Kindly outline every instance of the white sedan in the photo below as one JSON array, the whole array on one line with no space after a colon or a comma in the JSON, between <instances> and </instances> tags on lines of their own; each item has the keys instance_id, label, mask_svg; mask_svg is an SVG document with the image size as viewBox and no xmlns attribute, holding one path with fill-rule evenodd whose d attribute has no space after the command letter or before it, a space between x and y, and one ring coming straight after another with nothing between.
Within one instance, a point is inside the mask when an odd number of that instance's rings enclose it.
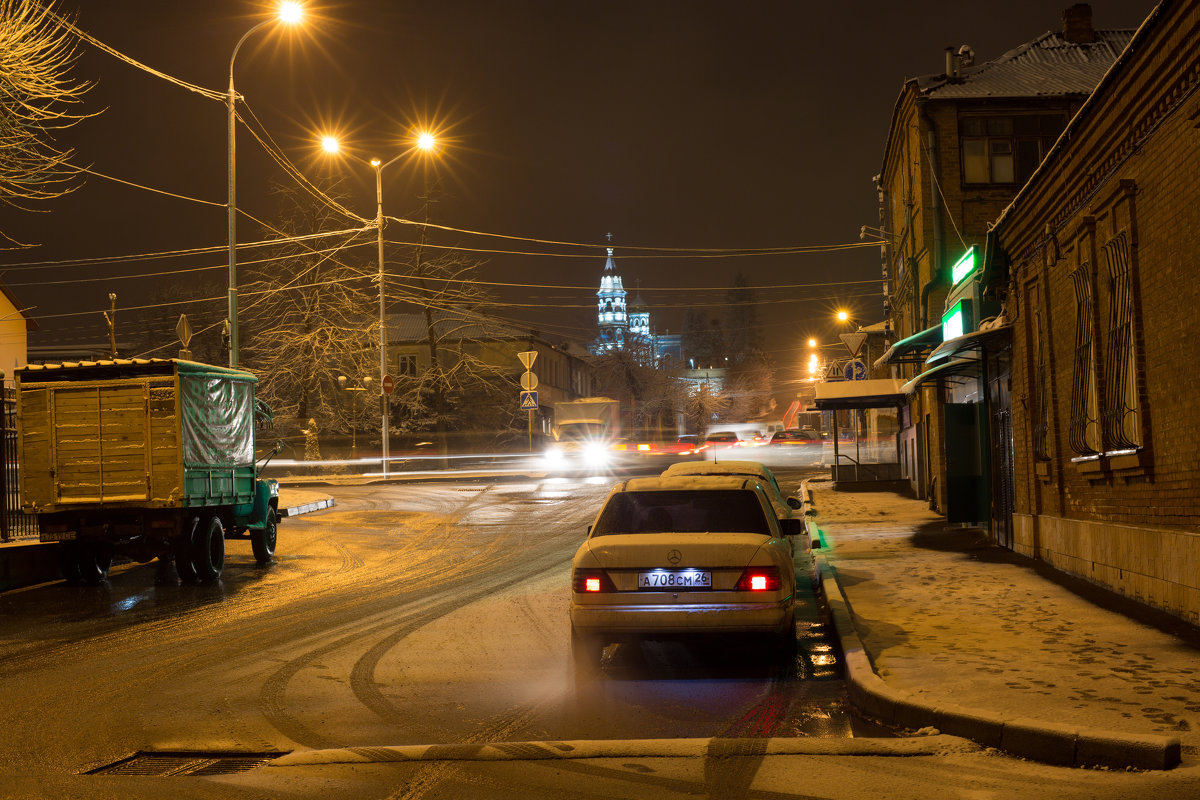
<instances>
[{"instance_id":1,"label":"white sedan","mask_svg":"<svg viewBox=\"0 0 1200 800\"><path fill-rule=\"evenodd\" d=\"M772 635L785 657L795 652L796 574L789 537L804 533L801 520L777 519L762 481L746 477L703 476L629 479L613 489L574 558L571 603L572 646L577 670L597 670L605 645L630 639L671 637L682 634L747 632Z\"/></svg>"}]
</instances>

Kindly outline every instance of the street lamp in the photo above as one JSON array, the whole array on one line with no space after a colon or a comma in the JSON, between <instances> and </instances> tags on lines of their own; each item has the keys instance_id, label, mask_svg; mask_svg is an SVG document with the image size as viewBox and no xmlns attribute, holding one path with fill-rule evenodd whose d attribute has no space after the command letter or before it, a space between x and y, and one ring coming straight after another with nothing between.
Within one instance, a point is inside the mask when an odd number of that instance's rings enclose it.
<instances>
[{"instance_id":1,"label":"street lamp","mask_svg":"<svg viewBox=\"0 0 1200 800\"><path fill-rule=\"evenodd\" d=\"M361 385L349 385L350 380L347 376L339 375L337 379L339 386L343 389L352 393L352 440L351 459L357 459L357 401L358 393L366 391L372 381L372 377L365 377L361 378Z\"/></svg>"},{"instance_id":2,"label":"street lamp","mask_svg":"<svg viewBox=\"0 0 1200 800\"><path fill-rule=\"evenodd\" d=\"M385 162L377 158L372 159L367 162L375 170L377 207L376 228L377 226L379 304L380 394L382 447L382 471L385 478L388 472L389 444L389 417L384 385L387 374L386 342L386 328L384 234L385 219L383 211L382 186L382 170L409 153L405 151ZM417 137L415 143L417 149L427 152L432 151L436 146L436 139L432 133L422 132ZM338 154L340 150L339 141L333 136L324 136L321 143L323 150L330 154Z\"/></svg>"},{"instance_id":3,"label":"street lamp","mask_svg":"<svg viewBox=\"0 0 1200 800\"><path fill-rule=\"evenodd\" d=\"M236 244L236 120L235 107L237 96L234 83L234 63L241 47L252 34L270 24L281 21L288 24L298 23L302 15L302 8L298 2L282 2L278 17L263 21L249 29L235 45L230 59L228 92L226 97L227 115L228 199L227 207L228 269L228 309L227 328L229 336L229 366L235 369L238 365Z\"/></svg>"}]
</instances>

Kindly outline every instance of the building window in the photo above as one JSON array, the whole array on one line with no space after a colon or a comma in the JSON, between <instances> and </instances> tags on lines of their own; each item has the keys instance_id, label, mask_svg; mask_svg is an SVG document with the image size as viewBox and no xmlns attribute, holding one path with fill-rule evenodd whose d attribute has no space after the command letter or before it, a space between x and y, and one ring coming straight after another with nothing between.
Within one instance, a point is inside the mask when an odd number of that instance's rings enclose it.
<instances>
[{"instance_id":1,"label":"building window","mask_svg":"<svg viewBox=\"0 0 1200 800\"><path fill-rule=\"evenodd\" d=\"M417 366L417 356L414 354L400 354L397 359L397 373L401 376L414 377L418 375Z\"/></svg>"},{"instance_id":2,"label":"building window","mask_svg":"<svg viewBox=\"0 0 1200 800\"><path fill-rule=\"evenodd\" d=\"M1098 421L1097 378L1094 352L1093 299L1090 263L1085 262L1071 274L1076 302L1076 333L1070 419L1068 433L1070 447L1078 456L1086 458L1097 456L1101 452L1100 429Z\"/></svg>"},{"instance_id":3,"label":"building window","mask_svg":"<svg viewBox=\"0 0 1200 800\"><path fill-rule=\"evenodd\" d=\"M1102 413L1104 440L1107 449L1116 451L1137 449L1143 445L1136 376L1136 357L1133 333L1133 292L1130 257L1129 238L1123 230L1102 246L1107 269L1108 304L1106 343L1104 408Z\"/></svg>"},{"instance_id":4,"label":"building window","mask_svg":"<svg viewBox=\"0 0 1200 800\"><path fill-rule=\"evenodd\" d=\"M1065 114L1050 114L1029 114L964 116L959 119L959 135L962 158L963 183L968 184L1024 184L1049 150L1066 125Z\"/></svg>"}]
</instances>

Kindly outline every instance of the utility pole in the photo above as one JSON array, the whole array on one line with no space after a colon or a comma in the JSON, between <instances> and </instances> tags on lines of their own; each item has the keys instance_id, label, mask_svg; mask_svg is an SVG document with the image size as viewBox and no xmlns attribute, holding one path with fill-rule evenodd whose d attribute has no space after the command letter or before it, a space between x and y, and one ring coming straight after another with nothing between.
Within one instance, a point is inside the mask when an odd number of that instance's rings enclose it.
<instances>
[{"instance_id":1,"label":"utility pole","mask_svg":"<svg viewBox=\"0 0 1200 800\"><path fill-rule=\"evenodd\" d=\"M110 357L115 360L117 356L117 352L115 336L115 302L118 295L110 292L108 298L110 301L110 312L104 312L109 331L110 345Z\"/></svg>"}]
</instances>

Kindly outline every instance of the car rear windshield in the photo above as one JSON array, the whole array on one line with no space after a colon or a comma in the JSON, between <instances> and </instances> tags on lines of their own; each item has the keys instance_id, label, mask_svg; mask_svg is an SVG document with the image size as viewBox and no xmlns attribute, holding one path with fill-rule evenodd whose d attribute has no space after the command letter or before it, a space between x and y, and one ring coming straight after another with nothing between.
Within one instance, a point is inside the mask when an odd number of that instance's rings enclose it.
<instances>
[{"instance_id":1,"label":"car rear windshield","mask_svg":"<svg viewBox=\"0 0 1200 800\"><path fill-rule=\"evenodd\" d=\"M665 490L615 493L608 501L592 531L592 536L635 533L683 532L688 533L713 532L745 532L770 535L770 528L756 494L747 490Z\"/></svg>"}]
</instances>

